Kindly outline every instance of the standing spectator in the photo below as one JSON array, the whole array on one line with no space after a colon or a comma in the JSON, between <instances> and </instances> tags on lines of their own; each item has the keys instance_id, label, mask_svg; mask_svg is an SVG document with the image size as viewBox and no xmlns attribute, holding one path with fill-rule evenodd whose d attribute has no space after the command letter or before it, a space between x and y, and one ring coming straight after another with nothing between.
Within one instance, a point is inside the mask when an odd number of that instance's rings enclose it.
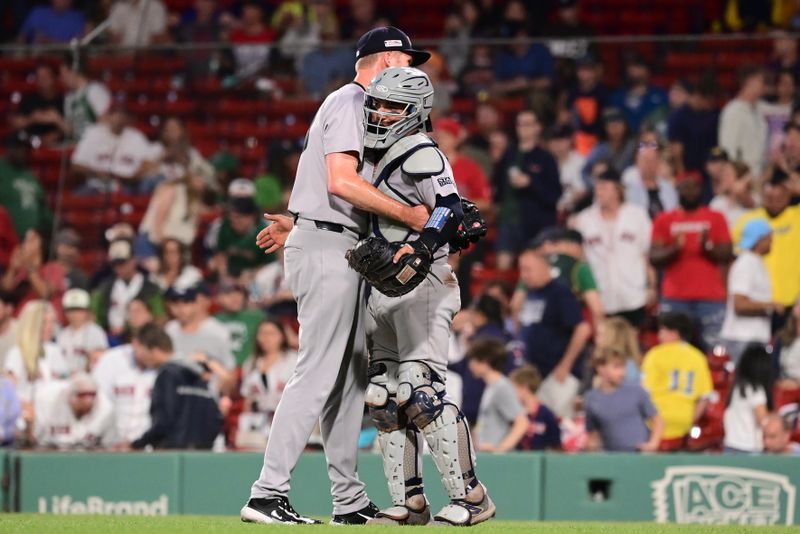
<instances>
[{"instance_id":1,"label":"standing spectator","mask_svg":"<svg viewBox=\"0 0 800 534\"><path fill-rule=\"evenodd\" d=\"M733 258L731 239L724 215L701 205L702 186L700 174L685 174L678 186L681 207L664 213L657 216L653 224L650 260L655 267L663 270L661 290L661 311L683 312L692 318L698 326L705 350L711 349L719 343L720 330L724 320L726 291L722 270Z\"/></svg>"},{"instance_id":2,"label":"standing spectator","mask_svg":"<svg viewBox=\"0 0 800 534\"><path fill-rule=\"evenodd\" d=\"M770 162L780 150L784 137L785 129L790 121L795 103L797 90L797 81L793 72L789 70L781 70L776 75L774 100L764 104L764 114L768 129L767 149Z\"/></svg>"},{"instance_id":3,"label":"standing spectator","mask_svg":"<svg viewBox=\"0 0 800 534\"><path fill-rule=\"evenodd\" d=\"M595 145L587 157L583 170L584 181L590 186L592 170L597 163L605 162L613 168L617 173L621 173L633 163L636 147L635 139L629 136L629 130L621 110L617 108L606 108L603 112L604 138L601 142Z\"/></svg>"},{"instance_id":4,"label":"standing spectator","mask_svg":"<svg viewBox=\"0 0 800 534\"><path fill-rule=\"evenodd\" d=\"M626 87L615 92L611 97L610 104L622 111L630 129L634 134L638 134L642 125L647 121L648 117L666 108L668 104L667 94L663 89L650 85L650 69L648 64L640 58L636 58L627 63L625 70Z\"/></svg>"},{"instance_id":5,"label":"standing spectator","mask_svg":"<svg viewBox=\"0 0 800 534\"><path fill-rule=\"evenodd\" d=\"M4 368L5 359L8 352L17 344L17 321L14 316L14 299L10 293L0 290L0 370Z\"/></svg>"},{"instance_id":6,"label":"standing spectator","mask_svg":"<svg viewBox=\"0 0 800 534\"><path fill-rule=\"evenodd\" d=\"M90 295L86 290L76 288L65 292L62 301L68 325L58 333L56 341L70 367L75 373L86 372L90 369L108 347L108 342L104 331L93 321L89 310L90 302Z\"/></svg>"},{"instance_id":7,"label":"standing spectator","mask_svg":"<svg viewBox=\"0 0 800 534\"><path fill-rule=\"evenodd\" d=\"M0 206L4 207L13 222L17 235L21 240L31 228L37 229L41 232L49 228L52 216L43 187L30 168L30 144L24 134L16 134L7 140L5 157L0 158Z\"/></svg>"},{"instance_id":8,"label":"standing spectator","mask_svg":"<svg viewBox=\"0 0 800 534\"><path fill-rule=\"evenodd\" d=\"M626 169L622 175L622 182L625 188L625 196L626 202L640 207L646 210L651 219L655 219L660 213L675 209L678 204L678 195L676 189L668 179L661 175L662 167L661 147L657 135L653 132L644 132L639 137L639 142L634 165Z\"/></svg>"},{"instance_id":9,"label":"standing spectator","mask_svg":"<svg viewBox=\"0 0 800 534\"><path fill-rule=\"evenodd\" d=\"M779 359L782 378L782 385L792 388L800 387L800 298L797 303L793 306L791 313L779 334L780 346L780 354ZM0 356L2 350L0 347Z\"/></svg>"},{"instance_id":10,"label":"standing spectator","mask_svg":"<svg viewBox=\"0 0 800 534\"><path fill-rule=\"evenodd\" d=\"M536 368L530 365L523 365L512 372L509 379L513 385L519 400L528 418L528 428L518 444L516 449L523 450L561 450L561 440L560 429L556 415L538 399L537 392L541 383L541 376Z\"/></svg>"},{"instance_id":11,"label":"standing spectator","mask_svg":"<svg viewBox=\"0 0 800 534\"><path fill-rule=\"evenodd\" d=\"M117 337L124 333L127 317L127 306L133 299L140 299L146 302L157 318L164 317L164 307L160 289L143 274L138 269L136 261L133 255L132 241L121 239L110 242L108 257L113 269L113 276L104 281L92 294L91 308L96 320L111 336Z\"/></svg>"},{"instance_id":12,"label":"standing spectator","mask_svg":"<svg viewBox=\"0 0 800 534\"><path fill-rule=\"evenodd\" d=\"M560 180L562 187L562 194L557 204L558 211L562 214L571 214L585 199L588 195L588 188L582 177L582 170L585 163L585 158L579 151L574 149L573 137L574 133L571 127L562 125L553 129L550 133L547 148L557 161Z\"/></svg>"},{"instance_id":13,"label":"standing spectator","mask_svg":"<svg viewBox=\"0 0 800 534\"><path fill-rule=\"evenodd\" d=\"M235 283L228 282L220 285L218 293L217 300L222 310L214 316L228 332L232 350L236 361L236 366L241 366L244 362L253 352L259 325L265 318L264 313L259 310L247 309L247 291L245 287Z\"/></svg>"},{"instance_id":14,"label":"standing spectator","mask_svg":"<svg viewBox=\"0 0 800 534\"><path fill-rule=\"evenodd\" d=\"M771 337L771 319L774 312L784 307L773 300L773 292L769 274L763 258L770 252L773 231L765 219L751 219L744 227L738 244L740 253L730 270L728 278L728 294L725 318L720 335L732 360L737 363L748 344L752 342L767 344Z\"/></svg>"},{"instance_id":15,"label":"standing spectator","mask_svg":"<svg viewBox=\"0 0 800 534\"><path fill-rule=\"evenodd\" d=\"M508 354L503 344L487 340L487 342L473 344L466 356L471 373L486 384L475 427L477 450L487 452L507 452L513 450L525 435L528 428L528 418L523 407L517 397L513 385L503 372L507 364Z\"/></svg>"},{"instance_id":16,"label":"standing spectator","mask_svg":"<svg viewBox=\"0 0 800 534\"><path fill-rule=\"evenodd\" d=\"M305 89L312 97L319 98L328 93L330 88L334 86L341 86L343 82L351 77L354 69L355 59L352 48L338 44L340 40L339 32L336 26L322 27L321 40L319 47L305 55L302 59L299 73Z\"/></svg>"},{"instance_id":17,"label":"standing spectator","mask_svg":"<svg viewBox=\"0 0 800 534\"><path fill-rule=\"evenodd\" d=\"M10 379L0 375L0 448L5 448L14 445L17 431L17 422L22 414L22 407L13 382Z\"/></svg>"},{"instance_id":18,"label":"standing spectator","mask_svg":"<svg viewBox=\"0 0 800 534\"><path fill-rule=\"evenodd\" d=\"M127 47L146 47L147 45L168 42L169 38L167 25L168 21L168 13L161 0L117 0L112 7L109 15L110 27L110 37L113 44L121 45Z\"/></svg>"},{"instance_id":19,"label":"standing spectator","mask_svg":"<svg viewBox=\"0 0 800 534\"><path fill-rule=\"evenodd\" d=\"M517 145L508 151L495 177L496 197L501 202L497 265L501 269L508 269L512 267L515 255L542 229L556 224L556 206L562 192L557 163L551 154L540 146L541 122L533 110L522 110L516 118Z\"/></svg>"},{"instance_id":20,"label":"standing spectator","mask_svg":"<svg viewBox=\"0 0 800 534\"><path fill-rule=\"evenodd\" d=\"M252 76L268 66L271 48L270 44L275 41L276 34L269 26L264 23L264 15L261 3L254 1L245 1L242 6L240 26L232 31L229 39L233 46L233 50L236 63L236 74L240 79Z\"/></svg>"},{"instance_id":21,"label":"standing spectator","mask_svg":"<svg viewBox=\"0 0 800 534\"><path fill-rule=\"evenodd\" d=\"M723 214L731 231L740 217L755 206L755 202L752 193L753 178L747 165L742 162L729 162L725 161L716 194L709 204L710 208Z\"/></svg>"},{"instance_id":22,"label":"standing spectator","mask_svg":"<svg viewBox=\"0 0 800 534\"><path fill-rule=\"evenodd\" d=\"M61 269L65 274L65 285L67 289L74 288L89 289L89 280L78 264L80 256L80 236L73 228L63 228L56 233L54 240L55 257L44 266L48 269Z\"/></svg>"},{"instance_id":23,"label":"standing spectator","mask_svg":"<svg viewBox=\"0 0 800 534\"><path fill-rule=\"evenodd\" d=\"M66 57L60 68L60 75L62 83L67 91L64 101L64 116L66 124L66 131L70 139L74 141L80 140L89 126L96 123L105 116L112 104L112 96L106 86L100 82L89 79L86 73L86 58L78 56L78 65L73 64L71 56Z\"/></svg>"},{"instance_id":24,"label":"standing spectator","mask_svg":"<svg viewBox=\"0 0 800 534\"><path fill-rule=\"evenodd\" d=\"M764 104L761 100L764 94L765 80L764 72L760 67L746 66L741 68L738 75L739 91L734 99L728 102L723 109L720 116L718 140L721 147L735 160L740 160L746 163L755 175L759 175L763 172L766 160L768 127L764 114Z\"/></svg>"},{"instance_id":25,"label":"standing spectator","mask_svg":"<svg viewBox=\"0 0 800 534\"><path fill-rule=\"evenodd\" d=\"M601 68L595 57L587 55L577 60L576 66L577 84L568 94L567 103L577 129L575 140L576 148L581 155L587 156L598 142L604 131L603 124L602 110L606 107L609 97L607 89L601 82Z\"/></svg>"},{"instance_id":26,"label":"standing spectator","mask_svg":"<svg viewBox=\"0 0 800 534\"><path fill-rule=\"evenodd\" d=\"M664 423L663 440L668 440L672 443L681 441L686 437L693 425L705 411L708 402L706 398L712 393L713 389L709 368L705 355L687 342L693 334L692 320L684 314L673 312L659 315L658 345L646 353L642 367L644 388L648 391Z\"/></svg>"},{"instance_id":27,"label":"standing spectator","mask_svg":"<svg viewBox=\"0 0 800 534\"><path fill-rule=\"evenodd\" d=\"M5 271L8 267L13 251L17 248L19 241L13 222L7 210L0 204L0 272Z\"/></svg>"},{"instance_id":28,"label":"standing spectator","mask_svg":"<svg viewBox=\"0 0 800 534\"><path fill-rule=\"evenodd\" d=\"M800 456L800 443L792 442L791 438L793 426L789 421L777 413L770 413L762 420L762 427L764 452L771 454L780 454L794 456Z\"/></svg>"},{"instance_id":29,"label":"standing spectator","mask_svg":"<svg viewBox=\"0 0 800 534\"><path fill-rule=\"evenodd\" d=\"M714 104L716 88L712 79L708 76L702 76L698 84L692 87L687 104L673 111L669 117L668 126L669 153L675 164L676 172L681 173L688 171L702 171L712 148L716 145L719 117L719 113ZM710 187L706 187L706 194L710 191Z\"/></svg>"},{"instance_id":30,"label":"standing spectator","mask_svg":"<svg viewBox=\"0 0 800 534\"><path fill-rule=\"evenodd\" d=\"M59 140L63 135L66 125L63 117L64 99L57 86L58 78L56 69L51 63L42 63L37 66L35 73L36 92L25 94L20 101L18 112L11 117L11 124L15 130L24 132L30 137L37 137L45 144L52 144Z\"/></svg>"},{"instance_id":31,"label":"standing spectator","mask_svg":"<svg viewBox=\"0 0 800 534\"><path fill-rule=\"evenodd\" d=\"M730 393L727 401L723 420L725 433L724 444L726 452L752 454L763 451L762 425L769 412L773 409L772 395L773 381L771 356L762 346L750 345L743 353L736 367Z\"/></svg>"},{"instance_id":32,"label":"standing spectator","mask_svg":"<svg viewBox=\"0 0 800 534\"><path fill-rule=\"evenodd\" d=\"M589 450L656 452L659 447L664 425L648 393L640 385L626 383L626 369L627 355L605 347L594 357L594 364L597 378L595 386L584 395L584 407L586 414L586 429L589 434Z\"/></svg>"},{"instance_id":33,"label":"standing spectator","mask_svg":"<svg viewBox=\"0 0 800 534\"><path fill-rule=\"evenodd\" d=\"M651 222L646 212L642 208L623 202L624 195L619 175L616 171L609 169L595 176L595 203L574 217L574 228L583 235L586 258L597 280L604 309L607 315L624 316L634 327L641 327L645 318L644 307L648 300L648 290L653 290L654 276L649 272L647 255L650 247Z\"/></svg>"},{"instance_id":34,"label":"standing spectator","mask_svg":"<svg viewBox=\"0 0 800 534\"><path fill-rule=\"evenodd\" d=\"M453 170L453 175L460 195L474 202L483 214L491 210L491 188L487 177L479 165L471 158L461 152L460 148L466 137L466 133L463 127L457 120L449 118L441 118L433 124L433 136L439 147L448 159Z\"/></svg>"},{"instance_id":35,"label":"standing spectator","mask_svg":"<svg viewBox=\"0 0 800 534\"><path fill-rule=\"evenodd\" d=\"M555 70L553 58L548 48L540 43L529 43L530 33L524 26L519 26L509 37L513 38L513 43L497 54L494 61L494 71L496 82L492 88L493 92L501 95L526 93L530 91L545 91L551 86Z\"/></svg>"},{"instance_id":36,"label":"standing spectator","mask_svg":"<svg viewBox=\"0 0 800 534\"><path fill-rule=\"evenodd\" d=\"M151 275L151 279L164 291L172 287L193 287L203 281L203 273L190 263L190 251L186 245L175 239L167 238L161 244L159 248L159 255L158 270Z\"/></svg>"},{"instance_id":37,"label":"standing spectator","mask_svg":"<svg viewBox=\"0 0 800 534\"><path fill-rule=\"evenodd\" d=\"M23 23L17 39L20 43L28 43L36 45L58 43L69 43L72 39L79 38L84 34L86 27L86 22L82 12L72 9L72 0L51 0L50 6L39 6L32 9Z\"/></svg>"}]
</instances>

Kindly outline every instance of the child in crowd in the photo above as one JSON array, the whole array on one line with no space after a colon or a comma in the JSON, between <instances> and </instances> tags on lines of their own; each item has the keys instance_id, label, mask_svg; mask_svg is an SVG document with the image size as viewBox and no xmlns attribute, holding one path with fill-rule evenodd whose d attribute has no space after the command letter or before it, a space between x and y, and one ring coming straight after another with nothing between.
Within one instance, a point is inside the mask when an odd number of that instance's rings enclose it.
<instances>
[{"instance_id":1,"label":"child in crowd","mask_svg":"<svg viewBox=\"0 0 800 534\"><path fill-rule=\"evenodd\" d=\"M517 445L518 450L561 450L561 445L560 427L557 418L549 408L541 403L537 395L537 391L541 382L541 375L533 365L523 365L512 372L509 378L528 417L528 427L525 434Z\"/></svg>"},{"instance_id":2,"label":"child in crowd","mask_svg":"<svg viewBox=\"0 0 800 534\"><path fill-rule=\"evenodd\" d=\"M90 310L90 296L88 292L78 288L73 288L64 293L62 303L68 325L58 333L56 341L73 373L86 372L91 368L99 357L108 347L107 336L101 327L94 322Z\"/></svg>"},{"instance_id":3,"label":"child in crowd","mask_svg":"<svg viewBox=\"0 0 800 534\"><path fill-rule=\"evenodd\" d=\"M772 362L769 354L763 346L751 343L744 351L736 369L731 390L727 402L723 421L725 433L724 444L726 452L737 453L755 453L763 450L762 423L772 409L772 389L773 383Z\"/></svg>"},{"instance_id":4,"label":"child in crowd","mask_svg":"<svg viewBox=\"0 0 800 534\"><path fill-rule=\"evenodd\" d=\"M597 351L604 349L610 349L626 356L626 362L625 383L633 385L639 384L641 380L640 366L643 359L636 329L625 319L621 317L608 317L597 326L596 347Z\"/></svg>"},{"instance_id":5,"label":"child in crowd","mask_svg":"<svg viewBox=\"0 0 800 534\"><path fill-rule=\"evenodd\" d=\"M504 344L492 338L488 338L477 341L471 346L466 355L471 373L486 384L480 405L475 432L478 451L503 452L513 450L528 431L528 418L515 392L513 385L503 372L507 364L508 354Z\"/></svg>"},{"instance_id":6,"label":"child in crowd","mask_svg":"<svg viewBox=\"0 0 800 534\"><path fill-rule=\"evenodd\" d=\"M589 446L591 450L652 452L658 450L663 430L663 422L648 394L641 386L625 383L627 355L609 348L599 350L594 359L595 368L597 375L596 386L584 396L584 406L586 413L586 428L589 433Z\"/></svg>"}]
</instances>

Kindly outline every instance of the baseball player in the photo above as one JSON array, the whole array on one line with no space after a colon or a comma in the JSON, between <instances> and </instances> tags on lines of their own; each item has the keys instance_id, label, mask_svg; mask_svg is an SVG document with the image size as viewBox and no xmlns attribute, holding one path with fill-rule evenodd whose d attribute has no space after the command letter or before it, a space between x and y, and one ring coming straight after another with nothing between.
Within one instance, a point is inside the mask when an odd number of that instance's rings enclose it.
<instances>
[{"instance_id":1,"label":"baseball player","mask_svg":"<svg viewBox=\"0 0 800 534\"><path fill-rule=\"evenodd\" d=\"M436 523L467 526L476 524L495 516L495 506L475 474L473 449L467 422L460 409L446 397L444 381L452 318L460 308L460 294L457 280L447 261L449 242L455 238L463 218L462 205L448 160L427 135L434 91L427 74L415 68L388 68L376 77L367 88L364 107L366 159L375 159L374 184L380 190L404 203L426 205L433 211L421 232L377 215L371 215L373 237L360 242L348 254L349 263L371 282L366 328L371 352L366 401L377 428L393 507L378 513L369 524L428 524L431 510L422 489L420 434L424 436L451 501L434 518ZM385 245L390 247L387 261Z\"/></svg>"},{"instance_id":2,"label":"baseball player","mask_svg":"<svg viewBox=\"0 0 800 534\"><path fill-rule=\"evenodd\" d=\"M297 302L300 331L298 363L275 413L260 477L252 486L250 499L240 512L242 521L262 523L314 523L318 521L297 514L287 500L291 474L315 425L319 419L331 483L334 524L363 524L379 510L370 502L356 473L358 436L363 412L366 364L362 278L348 267L344 252L353 247L367 228L366 211L420 230L429 216L424 206L411 207L380 192L361 176L372 177L372 167L363 161L363 92L369 81L388 66L420 65L431 55L414 49L407 35L395 27L383 27L369 31L357 42L356 80L327 96L308 130L288 208L294 216L293 227L285 243L285 267L289 285ZM277 248L273 233L262 232L256 242L263 248ZM270 217L276 230L293 226L283 217Z\"/></svg>"}]
</instances>

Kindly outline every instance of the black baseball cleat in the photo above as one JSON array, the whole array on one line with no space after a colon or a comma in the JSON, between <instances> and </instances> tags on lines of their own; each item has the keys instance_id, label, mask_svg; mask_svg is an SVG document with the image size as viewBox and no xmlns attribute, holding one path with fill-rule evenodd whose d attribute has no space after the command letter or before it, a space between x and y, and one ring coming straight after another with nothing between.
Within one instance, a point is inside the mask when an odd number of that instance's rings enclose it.
<instances>
[{"instance_id":1,"label":"black baseball cleat","mask_svg":"<svg viewBox=\"0 0 800 534\"><path fill-rule=\"evenodd\" d=\"M240 515L242 521L246 522L262 524L321 524L321 522L312 518L302 516L293 509L286 497L274 497L272 498L251 498L241 510Z\"/></svg>"},{"instance_id":2,"label":"black baseball cleat","mask_svg":"<svg viewBox=\"0 0 800 534\"><path fill-rule=\"evenodd\" d=\"M380 510L374 503L370 502L367 506L358 511L345 514L334 515L330 523L332 525L357 525L366 524L368 520L373 519Z\"/></svg>"}]
</instances>

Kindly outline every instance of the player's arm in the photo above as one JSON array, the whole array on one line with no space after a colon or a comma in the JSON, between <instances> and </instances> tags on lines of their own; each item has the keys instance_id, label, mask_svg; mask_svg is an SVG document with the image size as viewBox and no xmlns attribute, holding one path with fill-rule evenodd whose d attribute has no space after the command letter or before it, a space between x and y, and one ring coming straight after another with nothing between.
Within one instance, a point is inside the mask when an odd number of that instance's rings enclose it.
<instances>
[{"instance_id":1,"label":"player's arm","mask_svg":"<svg viewBox=\"0 0 800 534\"><path fill-rule=\"evenodd\" d=\"M463 213L460 197L455 192L445 196L437 195L435 205L416 241L407 244L398 250L394 258L395 263L404 255L414 252L423 252L432 257L435 252L454 237L463 218Z\"/></svg>"}]
</instances>

